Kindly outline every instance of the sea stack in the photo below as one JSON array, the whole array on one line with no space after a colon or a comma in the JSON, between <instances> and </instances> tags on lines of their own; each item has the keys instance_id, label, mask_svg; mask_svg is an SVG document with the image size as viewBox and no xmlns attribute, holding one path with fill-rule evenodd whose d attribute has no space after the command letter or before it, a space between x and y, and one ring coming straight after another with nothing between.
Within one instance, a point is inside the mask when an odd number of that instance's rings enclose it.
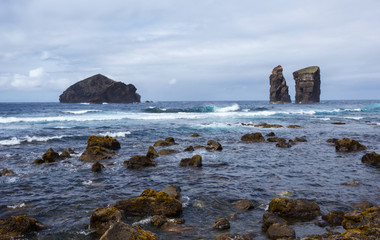
<instances>
[{"instance_id":1,"label":"sea stack","mask_svg":"<svg viewBox=\"0 0 380 240\"><path fill-rule=\"evenodd\" d=\"M101 74L98 74L91 77L85 79L74 84L68 88L60 95L59 99L61 103L82 103L82 102L99 104L104 103L139 103L141 97L136 91L136 87L132 84L127 85L121 82L116 82Z\"/></svg>"},{"instance_id":2,"label":"sea stack","mask_svg":"<svg viewBox=\"0 0 380 240\"><path fill-rule=\"evenodd\" d=\"M295 88L296 92L295 101L297 103L313 103L320 102L320 68L317 66L312 66L293 72L293 76L296 84Z\"/></svg>"},{"instance_id":3,"label":"sea stack","mask_svg":"<svg viewBox=\"0 0 380 240\"><path fill-rule=\"evenodd\" d=\"M288 92L288 87L286 83L285 79L283 75L283 69L281 65L278 65L278 66L274 68L271 75L270 76L270 103L290 103L291 101L290 96Z\"/></svg>"}]
</instances>

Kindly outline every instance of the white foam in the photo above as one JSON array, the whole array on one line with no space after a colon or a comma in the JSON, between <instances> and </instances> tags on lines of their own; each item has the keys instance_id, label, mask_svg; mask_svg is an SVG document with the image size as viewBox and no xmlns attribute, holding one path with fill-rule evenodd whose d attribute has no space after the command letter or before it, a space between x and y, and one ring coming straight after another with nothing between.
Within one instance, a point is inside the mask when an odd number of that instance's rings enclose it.
<instances>
[{"instance_id":1,"label":"white foam","mask_svg":"<svg viewBox=\"0 0 380 240\"><path fill-rule=\"evenodd\" d=\"M115 137L113 138L120 137L126 137L124 136L129 135L132 133L129 131L125 131L127 132L113 132L99 133L99 135L104 136Z\"/></svg>"},{"instance_id":2,"label":"white foam","mask_svg":"<svg viewBox=\"0 0 380 240\"><path fill-rule=\"evenodd\" d=\"M140 225L147 224L151 222L152 217L149 217L147 218L131 224L133 225L131 226Z\"/></svg>"},{"instance_id":3,"label":"white foam","mask_svg":"<svg viewBox=\"0 0 380 240\"><path fill-rule=\"evenodd\" d=\"M84 185L92 185L93 183L93 181L91 180L86 180L81 183Z\"/></svg>"},{"instance_id":4,"label":"white foam","mask_svg":"<svg viewBox=\"0 0 380 240\"><path fill-rule=\"evenodd\" d=\"M8 205L7 208L16 209L22 208L26 207L26 204L24 203L17 203L19 204L12 205Z\"/></svg>"},{"instance_id":5,"label":"white foam","mask_svg":"<svg viewBox=\"0 0 380 240\"><path fill-rule=\"evenodd\" d=\"M69 129L73 127L62 126L58 126L56 127L52 127L55 129Z\"/></svg>"},{"instance_id":6,"label":"white foam","mask_svg":"<svg viewBox=\"0 0 380 240\"><path fill-rule=\"evenodd\" d=\"M185 207L189 206L190 202L190 197L186 196L182 196L181 198L182 206Z\"/></svg>"},{"instance_id":7,"label":"white foam","mask_svg":"<svg viewBox=\"0 0 380 240\"><path fill-rule=\"evenodd\" d=\"M343 118L347 119L360 120L364 118L362 117L345 117Z\"/></svg>"},{"instance_id":8,"label":"white foam","mask_svg":"<svg viewBox=\"0 0 380 240\"><path fill-rule=\"evenodd\" d=\"M215 112L230 112L237 111L241 108L240 107L239 105L235 103L236 104L231 105L233 106L221 107L217 107L213 108L215 109Z\"/></svg>"},{"instance_id":9,"label":"white foam","mask_svg":"<svg viewBox=\"0 0 380 240\"><path fill-rule=\"evenodd\" d=\"M61 135L63 136L42 137L32 136L33 137L28 136L17 138L18 137L13 137L10 139L0 140L0 145L8 146L11 145L18 145L24 142L46 142L50 140L60 139L64 137L66 137L66 135Z\"/></svg>"},{"instance_id":10,"label":"white foam","mask_svg":"<svg viewBox=\"0 0 380 240\"><path fill-rule=\"evenodd\" d=\"M91 112L101 112L101 110L75 110L77 111L69 110L65 110L67 111L62 111L62 112L76 115L85 114Z\"/></svg>"}]
</instances>

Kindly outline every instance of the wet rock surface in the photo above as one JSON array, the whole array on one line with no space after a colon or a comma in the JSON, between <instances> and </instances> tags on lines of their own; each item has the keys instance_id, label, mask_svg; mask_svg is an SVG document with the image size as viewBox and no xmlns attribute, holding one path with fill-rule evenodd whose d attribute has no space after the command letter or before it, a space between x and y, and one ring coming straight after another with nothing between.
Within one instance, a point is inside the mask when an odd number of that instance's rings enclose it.
<instances>
[{"instance_id":1,"label":"wet rock surface","mask_svg":"<svg viewBox=\"0 0 380 240\"><path fill-rule=\"evenodd\" d=\"M153 233L142 228L138 226L132 226L123 222L118 222L114 224L103 234L103 236L99 239L102 240L140 240L138 239L145 240L158 240L159 238Z\"/></svg>"},{"instance_id":2,"label":"wet rock surface","mask_svg":"<svg viewBox=\"0 0 380 240\"><path fill-rule=\"evenodd\" d=\"M139 169L147 167L153 167L157 165L157 163L144 155L134 155L128 160L124 161L124 166L131 169Z\"/></svg>"},{"instance_id":3,"label":"wet rock surface","mask_svg":"<svg viewBox=\"0 0 380 240\"><path fill-rule=\"evenodd\" d=\"M184 167L190 166L193 167L201 167L202 165L202 157L199 155L195 155L191 158L187 158L181 159L179 166Z\"/></svg>"},{"instance_id":4,"label":"wet rock surface","mask_svg":"<svg viewBox=\"0 0 380 240\"><path fill-rule=\"evenodd\" d=\"M241 140L247 143L266 142L265 141L265 140L261 133L257 132L256 133L246 134L241 137Z\"/></svg>"},{"instance_id":5,"label":"wet rock surface","mask_svg":"<svg viewBox=\"0 0 380 240\"><path fill-rule=\"evenodd\" d=\"M8 216L10 217L0 218L0 239L11 239L24 237L29 234L44 229L44 226L36 219L23 216Z\"/></svg>"},{"instance_id":6,"label":"wet rock surface","mask_svg":"<svg viewBox=\"0 0 380 240\"><path fill-rule=\"evenodd\" d=\"M125 220L122 211L114 207L100 207L102 208L97 208L92 214L90 220L90 229L94 230L97 234L101 235L105 233L111 226L117 222L124 220Z\"/></svg>"},{"instance_id":7,"label":"wet rock surface","mask_svg":"<svg viewBox=\"0 0 380 240\"><path fill-rule=\"evenodd\" d=\"M272 199L269 205L268 212L276 213L279 217L286 218L299 221L307 221L311 220L320 215L320 209L317 203L305 200L295 200L282 197Z\"/></svg>"},{"instance_id":8,"label":"wet rock surface","mask_svg":"<svg viewBox=\"0 0 380 240\"><path fill-rule=\"evenodd\" d=\"M335 144L336 151L343 152L351 152L356 151L368 149L363 145L358 142L358 141L348 138L343 138L336 141Z\"/></svg>"},{"instance_id":9,"label":"wet rock surface","mask_svg":"<svg viewBox=\"0 0 380 240\"><path fill-rule=\"evenodd\" d=\"M366 153L362 158L361 160L363 163L371 165L375 167L379 167L380 169L380 154L378 154L374 152L369 152L371 153Z\"/></svg>"}]
</instances>

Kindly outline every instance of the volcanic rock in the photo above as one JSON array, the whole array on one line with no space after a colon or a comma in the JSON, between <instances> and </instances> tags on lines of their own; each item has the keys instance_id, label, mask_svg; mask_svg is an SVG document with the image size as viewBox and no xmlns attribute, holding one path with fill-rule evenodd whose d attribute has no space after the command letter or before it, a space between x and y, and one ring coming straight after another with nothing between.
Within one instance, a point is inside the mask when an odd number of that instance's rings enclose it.
<instances>
[{"instance_id":1,"label":"volcanic rock","mask_svg":"<svg viewBox=\"0 0 380 240\"><path fill-rule=\"evenodd\" d=\"M152 159L153 159L159 156L157 152L154 148L153 146L149 146L146 156L147 158Z\"/></svg>"},{"instance_id":2,"label":"volcanic rock","mask_svg":"<svg viewBox=\"0 0 380 240\"><path fill-rule=\"evenodd\" d=\"M256 133L246 134L241 137L241 140L247 143L264 142L265 142L265 140L261 133L257 132Z\"/></svg>"},{"instance_id":3,"label":"volcanic rock","mask_svg":"<svg viewBox=\"0 0 380 240\"><path fill-rule=\"evenodd\" d=\"M169 155L178 153L180 151L173 149L162 149L158 151L158 154L161 155Z\"/></svg>"},{"instance_id":4,"label":"volcanic rock","mask_svg":"<svg viewBox=\"0 0 380 240\"><path fill-rule=\"evenodd\" d=\"M58 153L56 152L51 148L50 148L43 154L42 158L45 163L51 163L56 161L57 160L61 159Z\"/></svg>"},{"instance_id":5,"label":"volcanic rock","mask_svg":"<svg viewBox=\"0 0 380 240\"><path fill-rule=\"evenodd\" d=\"M114 207L100 207L102 208L97 208L92 214L90 220L90 229L95 230L96 233L100 235L104 234L112 225L119 221L124 220L124 217L122 211Z\"/></svg>"},{"instance_id":6,"label":"volcanic rock","mask_svg":"<svg viewBox=\"0 0 380 240\"><path fill-rule=\"evenodd\" d=\"M269 205L268 211L273 213L277 213L279 217L291 219L301 221L311 220L316 217L320 214L320 209L317 203L305 200L295 200L282 197L272 199Z\"/></svg>"},{"instance_id":7,"label":"volcanic rock","mask_svg":"<svg viewBox=\"0 0 380 240\"><path fill-rule=\"evenodd\" d=\"M98 74L78 82L71 86L62 93L59 98L60 102L65 103L80 103L84 102L95 103L129 103L140 102L140 95L136 93L136 89L134 85L130 84L127 85L121 82L117 82L106 77L100 74Z\"/></svg>"},{"instance_id":8,"label":"volcanic rock","mask_svg":"<svg viewBox=\"0 0 380 240\"><path fill-rule=\"evenodd\" d=\"M335 210L337 211L333 211L325 215L322 215L322 219L326 221L331 226L339 226L341 225L344 218L344 212L339 210Z\"/></svg>"},{"instance_id":9,"label":"volcanic rock","mask_svg":"<svg viewBox=\"0 0 380 240\"><path fill-rule=\"evenodd\" d=\"M39 221L33 218L29 218L24 216L8 216L10 217L0 218L0 239L11 239L24 237L25 235L33 232L36 231L42 230L44 227Z\"/></svg>"},{"instance_id":10,"label":"volcanic rock","mask_svg":"<svg viewBox=\"0 0 380 240\"><path fill-rule=\"evenodd\" d=\"M166 193L162 191L158 192L152 189L146 189L140 196L136 198L132 198L124 200L119 201L112 205L121 210L123 210L126 216L145 216L162 215L168 217L178 217L182 212L182 203L178 200L170 196Z\"/></svg>"},{"instance_id":11,"label":"volcanic rock","mask_svg":"<svg viewBox=\"0 0 380 240\"><path fill-rule=\"evenodd\" d=\"M98 161L96 162L92 165L91 171L92 169L92 172L101 172L104 167L104 165L103 165Z\"/></svg>"},{"instance_id":12,"label":"volcanic rock","mask_svg":"<svg viewBox=\"0 0 380 240\"><path fill-rule=\"evenodd\" d=\"M362 158L362 162L365 163L372 165L376 167L380 167L380 154L378 154L374 152L372 152L365 154Z\"/></svg>"},{"instance_id":13,"label":"volcanic rock","mask_svg":"<svg viewBox=\"0 0 380 240\"><path fill-rule=\"evenodd\" d=\"M347 231L341 234L345 239L379 239L380 233L380 206L376 206L368 209L365 211L361 212L357 210L351 212L344 215L344 220L342 221L342 225Z\"/></svg>"},{"instance_id":14,"label":"volcanic rock","mask_svg":"<svg viewBox=\"0 0 380 240\"><path fill-rule=\"evenodd\" d=\"M117 222L109 228L100 239L101 240L133 240L137 239L146 240L158 240L159 238L153 233L149 231L143 229L139 226L132 226L123 222Z\"/></svg>"},{"instance_id":15,"label":"volcanic rock","mask_svg":"<svg viewBox=\"0 0 380 240\"><path fill-rule=\"evenodd\" d=\"M124 165L128 168L135 169L137 169L145 167L155 166L157 165L155 161L152 160L145 156L141 155L134 155L128 160L124 161Z\"/></svg>"},{"instance_id":16,"label":"volcanic rock","mask_svg":"<svg viewBox=\"0 0 380 240\"><path fill-rule=\"evenodd\" d=\"M223 218L219 218L221 219L216 220L214 225L210 228L219 229L228 229L230 228L230 224L228 220L229 219Z\"/></svg>"},{"instance_id":17,"label":"volcanic rock","mask_svg":"<svg viewBox=\"0 0 380 240\"><path fill-rule=\"evenodd\" d=\"M285 79L283 75L283 69L281 65L278 65L278 66L274 68L271 75L270 76L270 103L290 103L291 101L290 96L288 92L288 87L286 83Z\"/></svg>"},{"instance_id":18,"label":"volcanic rock","mask_svg":"<svg viewBox=\"0 0 380 240\"><path fill-rule=\"evenodd\" d=\"M173 137L169 137L164 140L157 140L154 144L155 147L162 147L176 145L178 144L176 143L174 138Z\"/></svg>"},{"instance_id":19,"label":"volcanic rock","mask_svg":"<svg viewBox=\"0 0 380 240\"><path fill-rule=\"evenodd\" d=\"M84 161L97 161L105 159L110 159L115 153L111 150L115 150L120 149L120 143L114 138L106 136L105 137L95 136L89 136L88 141L87 147L86 149L79 158L79 160Z\"/></svg>"},{"instance_id":20,"label":"volcanic rock","mask_svg":"<svg viewBox=\"0 0 380 240\"><path fill-rule=\"evenodd\" d=\"M244 200L240 200L233 203L234 207L240 210L246 210L253 209L254 207L251 201L247 199L242 199Z\"/></svg>"},{"instance_id":21,"label":"volcanic rock","mask_svg":"<svg viewBox=\"0 0 380 240\"><path fill-rule=\"evenodd\" d=\"M343 138L336 141L335 144L336 151L343 152L350 152L355 151L368 149L363 145L358 142L358 141L348 138Z\"/></svg>"},{"instance_id":22,"label":"volcanic rock","mask_svg":"<svg viewBox=\"0 0 380 240\"><path fill-rule=\"evenodd\" d=\"M207 145L206 150L213 151L222 151L223 148L221 144L218 142L214 140L209 140L207 143Z\"/></svg>"},{"instance_id":23,"label":"volcanic rock","mask_svg":"<svg viewBox=\"0 0 380 240\"><path fill-rule=\"evenodd\" d=\"M320 68L317 66L312 66L293 72L293 75L296 85L295 87L296 91L295 103L311 103L320 102Z\"/></svg>"},{"instance_id":24,"label":"volcanic rock","mask_svg":"<svg viewBox=\"0 0 380 240\"><path fill-rule=\"evenodd\" d=\"M0 172L0 176L10 176L14 175L14 172L13 171L6 168L2 169Z\"/></svg>"},{"instance_id":25,"label":"volcanic rock","mask_svg":"<svg viewBox=\"0 0 380 240\"><path fill-rule=\"evenodd\" d=\"M186 167L186 166L201 167L202 165L202 157L199 155L195 155L191 158L187 158L181 159L179 166Z\"/></svg>"}]
</instances>

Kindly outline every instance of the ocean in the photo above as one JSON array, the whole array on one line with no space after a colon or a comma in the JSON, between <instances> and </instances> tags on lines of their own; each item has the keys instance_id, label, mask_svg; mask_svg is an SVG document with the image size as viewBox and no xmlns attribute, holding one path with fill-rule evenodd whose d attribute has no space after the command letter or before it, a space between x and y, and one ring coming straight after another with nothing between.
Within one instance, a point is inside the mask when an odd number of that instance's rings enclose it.
<instances>
[{"instance_id":1,"label":"ocean","mask_svg":"<svg viewBox=\"0 0 380 240\"><path fill-rule=\"evenodd\" d=\"M146 219L135 219L130 224L141 224L144 228L156 233L160 239L213 239L221 232L209 229L219 217L230 218L231 228L229 233L253 232L256 239L267 239L261 231L262 216L271 199L281 196L297 199L315 200L321 208L322 213L338 210L349 211L353 209L352 204L365 200L380 206L379 169L363 164L360 158L367 152L380 152L380 100L362 100L358 101L323 101L317 104L270 104L265 101L200 102L165 102L130 104L103 104L99 105L48 103L0 103L0 169L7 168L15 172L13 176L0 177L0 217L23 215L37 219L47 227L30 239L97 239L88 227L91 214L96 208L108 205L120 200L138 196L148 187L158 191L169 185L178 185L182 188L183 217L192 230L181 234L170 233L153 228ZM222 143L223 151L210 151L199 149L192 152L182 152L157 158L157 166L138 170L127 169L122 162L137 154L146 154L148 147L157 140L172 136L179 145L168 147L183 151L187 145L205 145L209 139ZM77 160L87 146L87 138L92 135L115 137L122 145L116 156L103 162L106 168L100 173L91 172L92 164ZM276 143L245 143L240 140L243 134L259 132L264 136L270 132L287 139L305 138L308 142L300 142L287 149L275 147ZM52 164L32 164L35 158L40 158L49 147L58 152L70 147L76 152L72 158ZM349 153L336 152L334 144L325 142L328 138L352 138L367 146L368 150ZM292 224L298 237L326 232L326 228L321 228L311 221ZM203 156L202 168L179 167L180 160L196 154ZM231 203L241 199L250 199L256 208L243 212L238 212ZM253 126L260 123L281 124L283 128L266 128ZM296 124L302 128L286 128ZM198 138L190 137L195 133L200 134ZM337 125L333 122L342 122L346 124ZM336 226L337 231L343 230Z\"/></svg>"}]
</instances>

